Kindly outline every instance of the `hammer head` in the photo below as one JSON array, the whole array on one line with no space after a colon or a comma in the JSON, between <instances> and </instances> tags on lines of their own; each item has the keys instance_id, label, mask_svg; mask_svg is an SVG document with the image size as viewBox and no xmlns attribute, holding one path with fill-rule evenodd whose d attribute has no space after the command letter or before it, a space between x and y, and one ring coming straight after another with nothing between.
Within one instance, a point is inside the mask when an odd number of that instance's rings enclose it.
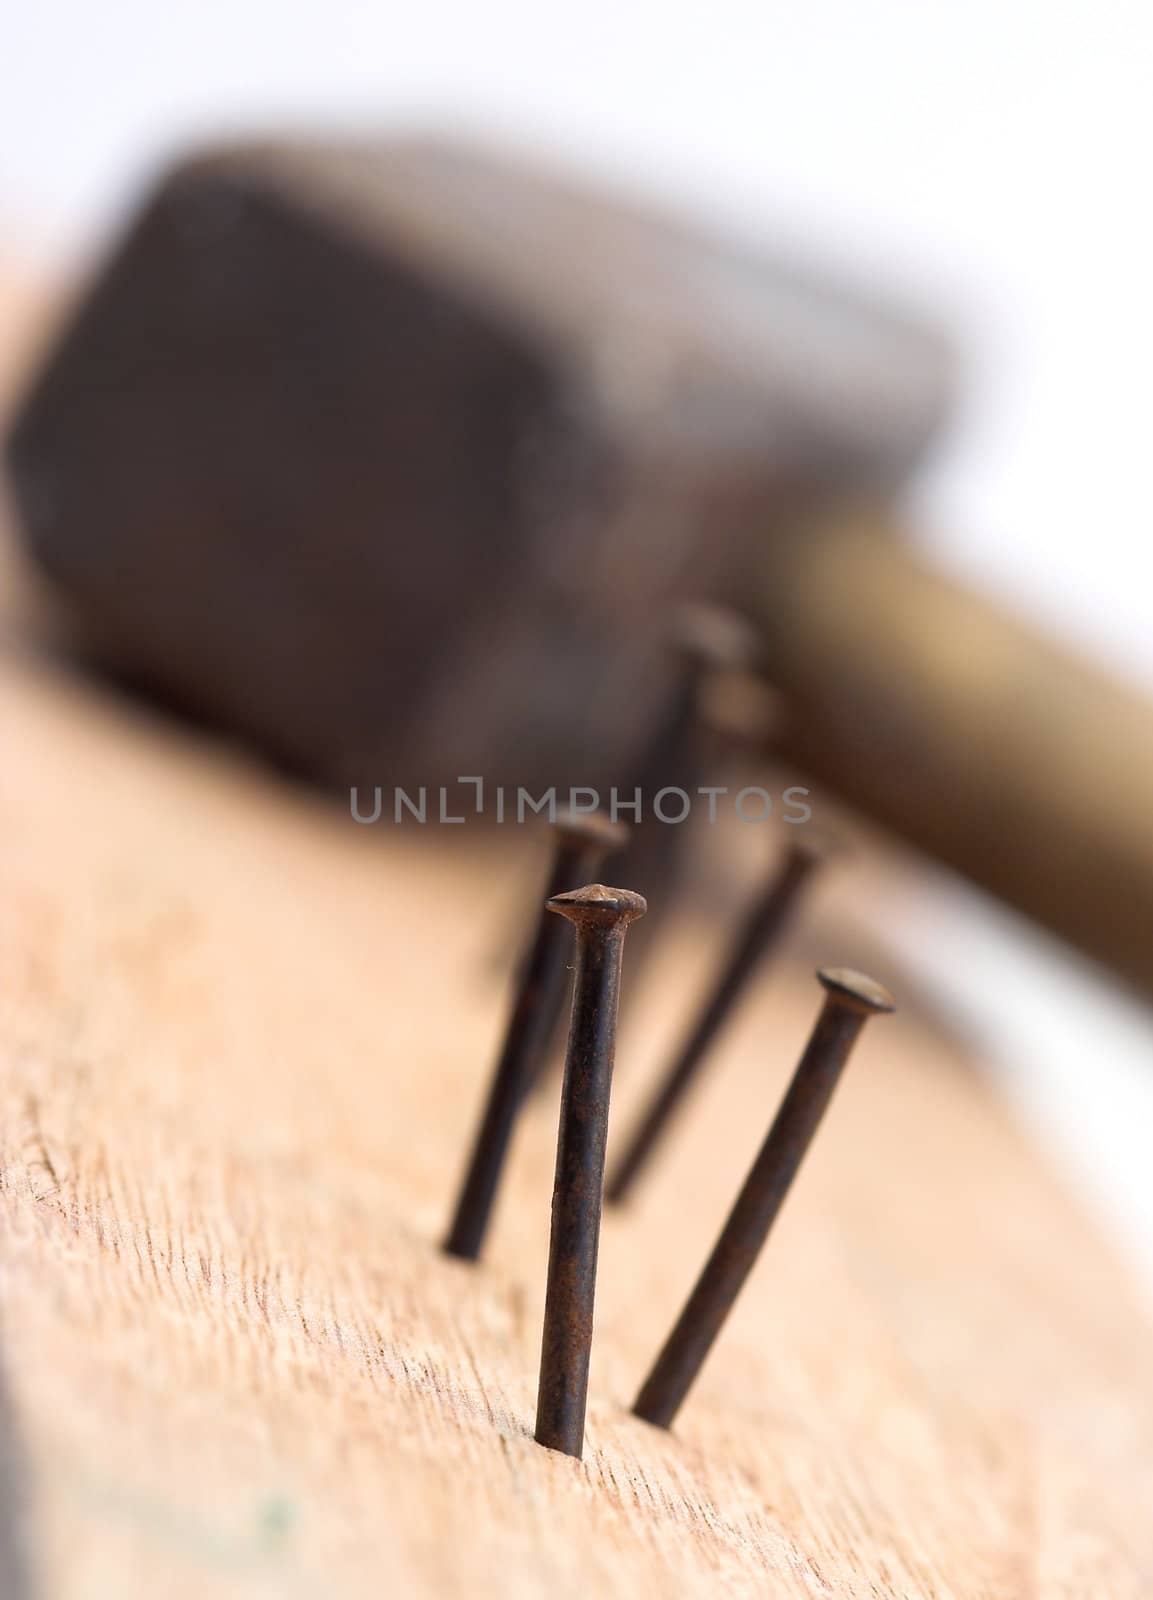
<instances>
[{"instance_id":1,"label":"hammer head","mask_svg":"<svg viewBox=\"0 0 1153 1600\"><path fill-rule=\"evenodd\" d=\"M328 782L435 782L468 772L510 782L611 782L622 774L664 690L663 628L670 604L688 596L740 601L754 548L836 499L891 494L920 456L948 402L952 364L937 333L817 275L729 247L671 221L496 155L434 143L329 144L280 142L231 148L181 164L159 185L77 310L14 424L8 459L25 535L91 650L120 672Z\"/></svg>"}]
</instances>

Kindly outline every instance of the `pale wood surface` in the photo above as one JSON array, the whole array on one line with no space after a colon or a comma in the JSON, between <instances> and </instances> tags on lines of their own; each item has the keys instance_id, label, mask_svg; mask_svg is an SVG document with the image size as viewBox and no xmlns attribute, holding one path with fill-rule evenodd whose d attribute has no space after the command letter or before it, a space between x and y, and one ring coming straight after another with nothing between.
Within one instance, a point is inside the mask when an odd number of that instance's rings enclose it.
<instances>
[{"instance_id":1,"label":"pale wood surface","mask_svg":"<svg viewBox=\"0 0 1153 1600\"><path fill-rule=\"evenodd\" d=\"M502 1018L504 988L492 973L492 943L531 864L510 840L356 828L344 812L81 680L11 640L0 657L0 1271L7 1590L56 1596L717 1596L1145 1597L1153 1593L1153 1394L1148 1327L1123 1272L979 1076L925 1017L907 1013L873 1026L766 1255L672 1437L632 1420L627 1407L765 1129L816 1001L807 948L835 961L859 953L834 895L817 908L800 956L762 986L725 1041L711 1082L635 1208L605 1224L586 1460L569 1462L531 1441L556 1105L534 1102L516 1148L487 1263L473 1271L436 1250ZM716 927L686 915L652 969L623 1041L615 1122L618 1134L715 951Z\"/></svg>"}]
</instances>

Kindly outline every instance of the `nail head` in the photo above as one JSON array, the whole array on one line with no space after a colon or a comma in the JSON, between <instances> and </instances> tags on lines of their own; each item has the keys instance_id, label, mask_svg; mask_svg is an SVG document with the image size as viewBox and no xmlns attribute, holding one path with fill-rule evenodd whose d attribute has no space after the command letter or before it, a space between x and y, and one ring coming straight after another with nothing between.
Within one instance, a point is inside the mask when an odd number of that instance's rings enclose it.
<instances>
[{"instance_id":1,"label":"nail head","mask_svg":"<svg viewBox=\"0 0 1153 1600\"><path fill-rule=\"evenodd\" d=\"M606 854L622 849L628 842L631 831L628 824L613 819L603 811L589 811L563 807L556 814L554 826L557 834L569 842L588 845L603 850Z\"/></svg>"},{"instance_id":2,"label":"nail head","mask_svg":"<svg viewBox=\"0 0 1153 1600\"><path fill-rule=\"evenodd\" d=\"M847 968L827 968L818 970L817 975L819 981L828 992L868 1013L881 1014L894 1012L896 1008L895 1002L887 989L879 983L856 970Z\"/></svg>"},{"instance_id":3,"label":"nail head","mask_svg":"<svg viewBox=\"0 0 1153 1600\"><path fill-rule=\"evenodd\" d=\"M627 923L645 914L648 904L643 896L632 891L594 884L553 896L547 902L547 908L576 922L594 922L609 925L622 921Z\"/></svg>"}]
</instances>

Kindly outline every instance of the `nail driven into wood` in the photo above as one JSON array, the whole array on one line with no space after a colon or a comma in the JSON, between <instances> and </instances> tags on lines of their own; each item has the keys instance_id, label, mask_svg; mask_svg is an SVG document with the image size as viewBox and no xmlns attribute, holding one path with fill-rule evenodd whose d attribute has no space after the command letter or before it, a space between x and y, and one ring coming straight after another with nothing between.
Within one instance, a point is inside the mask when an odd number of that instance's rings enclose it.
<instances>
[{"instance_id":1,"label":"nail driven into wood","mask_svg":"<svg viewBox=\"0 0 1153 1600\"><path fill-rule=\"evenodd\" d=\"M549 909L573 922L576 938L576 962L569 1038L565 1064L555 1174L535 1437L540 1444L578 1458L582 1456L602 1201L605 1152L623 949L628 925L647 910L645 898L633 892L595 884L550 898Z\"/></svg>"},{"instance_id":2,"label":"nail driven into wood","mask_svg":"<svg viewBox=\"0 0 1153 1600\"><path fill-rule=\"evenodd\" d=\"M469 1261L480 1257L516 1118L560 1015L565 993L568 940L563 924L548 910L553 898L596 874L609 852L621 848L628 838L628 826L610 821L603 813L559 812L554 828L555 845L545 899L527 955L518 971L517 990L480 1125L444 1246L445 1252Z\"/></svg>"},{"instance_id":3,"label":"nail driven into wood","mask_svg":"<svg viewBox=\"0 0 1153 1600\"><path fill-rule=\"evenodd\" d=\"M668 634L668 653L672 661L670 691L620 795L640 798L644 814L617 868L622 877L639 885L653 903L658 893L666 901L674 886L685 843L682 829L666 825L651 814L655 797L668 786L691 790L704 778L706 730L703 712L708 686L732 675L753 670L763 648L761 638L744 617L724 606L701 602L685 602L673 612Z\"/></svg>"},{"instance_id":4,"label":"nail driven into wood","mask_svg":"<svg viewBox=\"0 0 1153 1600\"><path fill-rule=\"evenodd\" d=\"M674 687L661 718L651 735L633 783L640 788L647 803L663 784L679 782L685 769L692 765L692 748L700 731L704 691L711 681L726 675L752 670L762 651L761 638L745 618L723 606L703 603L685 603L675 614L670 640L677 667Z\"/></svg>"},{"instance_id":5,"label":"nail driven into wood","mask_svg":"<svg viewBox=\"0 0 1153 1600\"><path fill-rule=\"evenodd\" d=\"M814 1135L857 1038L869 1016L893 1011L893 998L880 984L850 969L826 969L816 974L827 995L792 1081L721 1234L679 1318L632 1407L637 1416L657 1426L669 1428L703 1364L765 1242Z\"/></svg>"},{"instance_id":6,"label":"nail driven into wood","mask_svg":"<svg viewBox=\"0 0 1153 1600\"><path fill-rule=\"evenodd\" d=\"M767 885L748 912L714 988L648 1104L620 1159L614 1164L606 1195L611 1204L622 1204L640 1176L706 1061L709 1049L729 1017L756 968L783 936L808 880L824 858L822 851L804 839L791 840Z\"/></svg>"}]
</instances>

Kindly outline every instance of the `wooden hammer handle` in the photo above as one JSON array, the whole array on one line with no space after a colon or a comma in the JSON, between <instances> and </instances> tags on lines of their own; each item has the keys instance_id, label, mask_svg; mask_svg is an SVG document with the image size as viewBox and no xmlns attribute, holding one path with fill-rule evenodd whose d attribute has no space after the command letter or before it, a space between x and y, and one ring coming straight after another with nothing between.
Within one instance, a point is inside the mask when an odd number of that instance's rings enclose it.
<instances>
[{"instance_id":1,"label":"wooden hammer handle","mask_svg":"<svg viewBox=\"0 0 1153 1600\"><path fill-rule=\"evenodd\" d=\"M1153 994L1153 714L1146 698L1031 630L984 597L931 570L906 543L868 528L847 526L770 550L757 608L765 630L770 674L789 702L782 753L877 821L1034 919L1132 983Z\"/></svg>"}]
</instances>

